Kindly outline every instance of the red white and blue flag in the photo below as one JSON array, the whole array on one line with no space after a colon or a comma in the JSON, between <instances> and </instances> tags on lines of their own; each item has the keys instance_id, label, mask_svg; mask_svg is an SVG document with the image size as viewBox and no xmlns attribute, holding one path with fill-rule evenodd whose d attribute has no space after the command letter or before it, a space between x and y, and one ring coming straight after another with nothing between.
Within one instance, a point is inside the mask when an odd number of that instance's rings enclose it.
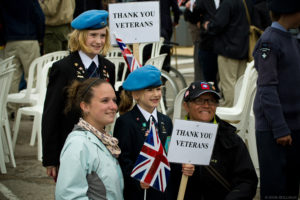
<instances>
[{"instance_id":1,"label":"red white and blue flag","mask_svg":"<svg viewBox=\"0 0 300 200\"><path fill-rule=\"evenodd\" d=\"M177 0L178 6L181 6L185 1L186 0Z\"/></svg>"},{"instance_id":2,"label":"red white and blue flag","mask_svg":"<svg viewBox=\"0 0 300 200\"><path fill-rule=\"evenodd\" d=\"M143 66L139 64L139 63L135 58L132 53L127 47L125 43L123 43L123 41L119 38L116 35L116 41L120 48L122 52L122 54L125 60L130 71L131 72L140 67L142 67Z\"/></svg>"},{"instance_id":3,"label":"red white and blue flag","mask_svg":"<svg viewBox=\"0 0 300 200\"><path fill-rule=\"evenodd\" d=\"M152 121L150 128L149 133L143 146L133 169L131 173L131 177L148 184L152 187L164 193L167 183L170 173L170 166L165 153L153 121Z\"/></svg>"}]
</instances>

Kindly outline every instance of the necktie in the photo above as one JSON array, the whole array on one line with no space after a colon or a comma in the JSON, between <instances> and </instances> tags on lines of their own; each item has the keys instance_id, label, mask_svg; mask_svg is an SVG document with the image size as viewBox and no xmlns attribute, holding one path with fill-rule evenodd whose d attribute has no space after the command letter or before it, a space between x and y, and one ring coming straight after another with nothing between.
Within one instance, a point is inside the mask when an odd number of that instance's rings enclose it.
<instances>
[{"instance_id":1,"label":"necktie","mask_svg":"<svg viewBox=\"0 0 300 200\"><path fill-rule=\"evenodd\" d=\"M152 123L153 121L156 126L156 121L153 115L151 115L149 119L149 124L151 120L152 117Z\"/></svg>"},{"instance_id":2,"label":"necktie","mask_svg":"<svg viewBox=\"0 0 300 200\"><path fill-rule=\"evenodd\" d=\"M89 78L98 77L97 67L94 61L93 61L89 67L86 71L89 77Z\"/></svg>"}]
</instances>

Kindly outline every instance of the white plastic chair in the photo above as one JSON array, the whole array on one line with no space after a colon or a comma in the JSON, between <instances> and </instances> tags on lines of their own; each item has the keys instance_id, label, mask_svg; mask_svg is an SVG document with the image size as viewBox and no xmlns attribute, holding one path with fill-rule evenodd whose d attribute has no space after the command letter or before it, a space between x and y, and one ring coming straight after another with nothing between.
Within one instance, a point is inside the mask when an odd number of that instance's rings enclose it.
<instances>
[{"instance_id":1,"label":"white plastic chair","mask_svg":"<svg viewBox=\"0 0 300 200\"><path fill-rule=\"evenodd\" d=\"M182 112L182 105L185 92L186 91L188 87L181 89L180 91L177 95L174 101L174 108L173 117L173 121L174 123L175 119L181 119L182 117L181 118Z\"/></svg>"},{"instance_id":2,"label":"white plastic chair","mask_svg":"<svg viewBox=\"0 0 300 200\"><path fill-rule=\"evenodd\" d=\"M160 55L160 51L164 41L164 38L162 37L159 38L161 39L157 42L151 43L141 43L139 46L139 61L140 63L144 63L143 60L143 53L145 46L149 45L147 44L152 44L151 55L151 57L149 58L155 57L159 55Z\"/></svg>"},{"instance_id":3,"label":"white plastic chair","mask_svg":"<svg viewBox=\"0 0 300 200\"><path fill-rule=\"evenodd\" d=\"M13 167L16 167L11 137L11 133L8 118L6 107L7 103L7 98L11 83L14 71L15 71L14 66L16 65L12 64L10 66L6 66L6 71L4 71L0 72L0 83L1 87L0 98L0 164L1 172L3 173L7 173L5 162L6 154L10 154L10 160L12 164ZM2 69L5 67L1 65L0 64L0 68ZM6 132L6 137L5 135Z\"/></svg>"},{"instance_id":4,"label":"white plastic chair","mask_svg":"<svg viewBox=\"0 0 300 200\"><path fill-rule=\"evenodd\" d=\"M236 105L237 102L239 97L243 82L244 75L243 75L241 76L240 76L236 83L234 91L234 100L233 105Z\"/></svg>"},{"instance_id":5,"label":"white plastic chair","mask_svg":"<svg viewBox=\"0 0 300 200\"><path fill-rule=\"evenodd\" d=\"M40 89L41 82L43 81L41 78L41 73L43 66L47 63L51 61L56 61L61 59L69 54L69 52L67 51L56 51L58 52L53 52L40 57L35 59L31 64L29 68L29 72L27 82L27 88L23 91L18 92L20 93L13 93L8 95L8 97L7 102L11 103L24 104L28 103L29 104L34 105L37 103ZM36 79L36 86L34 89L33 87L35 80ZM35 75L36 72L36 77Z\"/></svg>"},{"instance_id":6,"label":"white plastic chair","mask_svg":"<svg viewBox=\"0 0 300 200\"><path fill-rule=\"evenodd\" d=\"M19 108L17 114L14 126L13 145L13 147L15 147L19 130L20 124L21 119L22 115L26 115L33 116L34 118L33 126L32 131L30 143L31 146L35 145L34 144L36 139L36 135L38 135L38 160L42 161L42 150L41 129L41 124L43 109L46 92L47 88L48 74L49 69L50 69L55 61L50 61L52 62L45 63L47 64L43 67L41 76L42 80L40 87L40 92L38 97L38 101L36 105L32 106Z\"/></svg>"},{"instance_id":7,"label":"white plastic chair","mask_svg":"<svg viewBox=\"0 0 300 200\"><path fill-rule=\"evenodd\" d=\"M245 71L241 89L238 99L236 103L233 107L227 108L229 107L217 107L216 114L222 119L230 123L237 128L237 131L243 140L245 140L245 133L248 126L248 123L250 114L251 100L255 92L257 76L257 72L255 68L254 67L254 62L253 60L250 64L249 62Z\"/></svg>"},{"instance_id":8,"label":"white plastic chair","mask_svg":"<svg viewBox=\"0 0 300 200\"><path fill-rule=\"evenodd\" d=\"M12 64L14 56L12 56L10 57L0 61L0 73L5 71L13 65L13 62Z\"/></svg>"},{"instance_id":9,"label":"white plastic chair","mask_svg":"<svg viewBox=\"0 0 300 200\"><path fill-rule=\"evenodd\" d=\"M156 67L161 71L162 69L163 64L165 59L167 55L166 53L164 54L163 54L152 57L146 61L145 65L152 65Z\"/></svg>"},{"instance_id":10,"label":"white plastic chair","mask_svg":"<svg viewBox=\"0 0 300 200\"><path fill-rule=\"evenodd\" d=\"M116 91L119 91L120 85L121 87L123 83L126 77L126 76L128 69L127 65L123 57L111 57L106 59L110 60L113 64L114 62L115 68L115 84L114 86ZM121 74L121 76L118 75Z\"/></svg>"},{"instance_id":11,"label":"white plastic chair","mask_svg":"<svg viewBox=\"0 0 300 200\"><path fill-rule=\"evenodd\" d=\"M123 57L122 53L119 47L114 47L110 49L106 56L106 58L121 57Z\"/></svg>"},{"instance_id":12,"label":"white plastic chair","mask_svg":"<svg viewBox=\"0 0 300 200\"><path fill-rule=\"evenodd\" d=\"M251 101L250 115L249 118L249 125L245 133L245 141L248 147L249 152L258 177L260 177L259 167L258 156L256 141L255 126L255 119L253 109L253 104L256 91L255 89L255 91Z\"/></svg>"}]
</instances>

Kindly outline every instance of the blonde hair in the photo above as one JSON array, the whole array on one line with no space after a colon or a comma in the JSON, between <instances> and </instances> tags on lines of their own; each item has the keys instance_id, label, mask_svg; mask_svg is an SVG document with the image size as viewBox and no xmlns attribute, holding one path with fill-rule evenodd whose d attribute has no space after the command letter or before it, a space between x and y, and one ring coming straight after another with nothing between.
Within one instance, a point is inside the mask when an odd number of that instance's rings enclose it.
<instances>
[{"instance_id":1,"label":"blonde hair","mask_svg":"<svg viewBox=\"0 0 300 200\"><path fill-rule=\"evenodd\" d=\"M87 39L88 33L89 30L79 30L75 29L72 33L69 34L69 37L68 46L71 52L77 51L81 50L88 53L91 52L89 48L87 47L85 43ZM107 25L105 28L106 29L105 44L103 48L100 53L102 54L100 55L106 56L106 55L109 50L111 46L110 39L110 35L109 30Z\"/></svg>"}]
</instances>

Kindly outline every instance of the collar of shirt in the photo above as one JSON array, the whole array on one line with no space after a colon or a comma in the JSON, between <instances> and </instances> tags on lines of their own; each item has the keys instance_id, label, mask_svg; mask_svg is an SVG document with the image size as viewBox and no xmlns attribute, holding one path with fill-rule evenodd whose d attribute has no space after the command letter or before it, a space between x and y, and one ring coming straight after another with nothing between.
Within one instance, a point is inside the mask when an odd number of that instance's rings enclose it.
<instances>
[{"instance_id":1,"label":"collar of shirt","mask_svg":"<svg viewBox=\"0 0 300 200\"><path fill-rule=\"evenodd\" d=\"M276 21L274 22L272 22L271 27L278 29L282 31L287 32L287 30L280 24Z\"/></svg>"},{"instance_id":2,"label":"collar of shirt","mask_svg":"<svg viewBox=\"0 0 300 200\"><path fill-rule=\"evenodd\" d=\"M148 121L151 115L155 118L156 122L158 122L157 115L157 109L155 108L152 113L150 113L145 110L140 106L137 104L137 106L143 115L146 120L147 121Z\"/></svg>"},{"instance_id":3,"label":"collar of shirt","mask_svg":"<svg viewBox=\"0 0 300 200\"><path fill-rule=\"evenodd\" d=\"M87 69L88 69L92 62L94 61L97 67L98 65L99 67L99 62L97 54L92 60L89 56L88 56L82 51L80 49L79 54L79 55L83 64L86 70Z\"/></svg>"},{"instance_id":4,"label":"collar of shirt","mask_svg":"<svg viewBox=\"0 0 300 200\"><path fill-rule=\"evenodd\" d=\"M216 8L217 9L218 9L220 4L220 0L214 0Z\"/></svg>"}]
</instances>

